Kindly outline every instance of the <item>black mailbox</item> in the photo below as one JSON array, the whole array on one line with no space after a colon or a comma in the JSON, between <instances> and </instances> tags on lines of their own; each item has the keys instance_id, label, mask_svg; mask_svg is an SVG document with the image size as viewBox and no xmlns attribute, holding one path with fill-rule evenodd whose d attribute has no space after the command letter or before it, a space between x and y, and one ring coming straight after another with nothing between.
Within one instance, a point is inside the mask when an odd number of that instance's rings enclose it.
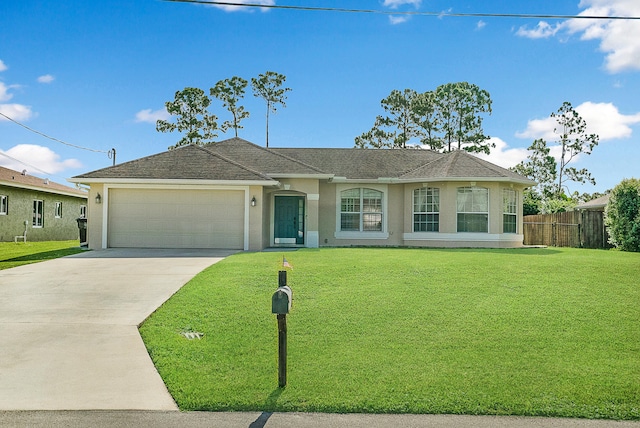
<instances>
[{"instance_id":1,"label":"black mailbox","mask_svg":"<svg viewBox=\"0 0 640 428\"><path fill-rule=\"evenodd\" d=\"M272 297L272 313L280 315L283 314L288 314L291 308L292 297L292 293L291 289L287 286L280 286L274 293Z\"/></svg>"}]
</instances>

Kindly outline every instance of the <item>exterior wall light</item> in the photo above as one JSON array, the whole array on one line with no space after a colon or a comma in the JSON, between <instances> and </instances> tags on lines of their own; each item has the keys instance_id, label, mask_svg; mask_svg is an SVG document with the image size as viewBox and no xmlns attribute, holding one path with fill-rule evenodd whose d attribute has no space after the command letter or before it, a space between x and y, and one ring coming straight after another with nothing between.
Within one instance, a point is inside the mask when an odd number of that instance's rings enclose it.
<instances>
[{"instance_id":1,"label":"exterior wall light","mask_svg":"<svg viewBox=\"0 0 640 428\"><path fill-rule=\"evenodd\" d=\"M251 200L251 206L254 207L256 206L257 202L255 196L253 196Z\"/></svg>"},{"instance_id":2,"label":"exterior wall light","mask_svg":"<svg viewBox=\"0 0 640 428\"><path fill-rule=\"evenodd\" d=\"M95 198L96 205L97 204L101 204L102 200L102 198L100 194L98 192L97 195Z\"/></svg>"}]
</instances>

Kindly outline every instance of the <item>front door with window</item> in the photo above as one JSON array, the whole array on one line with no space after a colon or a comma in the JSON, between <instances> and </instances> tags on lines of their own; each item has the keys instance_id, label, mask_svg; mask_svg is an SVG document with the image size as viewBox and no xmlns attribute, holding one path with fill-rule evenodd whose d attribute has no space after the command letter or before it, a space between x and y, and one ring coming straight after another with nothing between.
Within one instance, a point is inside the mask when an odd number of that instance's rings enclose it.
<instances>
[{"instance_id":1,"label":"front door with window","mask_svg":"<svg viewBox=\"0 0 640 428\"><path fill-rule=\"evenodd\" d=\"M274 244L304 244L304 222L305 210L304 197L300 196L275 196L274 225Z\"/></svg>"}]
</instances>

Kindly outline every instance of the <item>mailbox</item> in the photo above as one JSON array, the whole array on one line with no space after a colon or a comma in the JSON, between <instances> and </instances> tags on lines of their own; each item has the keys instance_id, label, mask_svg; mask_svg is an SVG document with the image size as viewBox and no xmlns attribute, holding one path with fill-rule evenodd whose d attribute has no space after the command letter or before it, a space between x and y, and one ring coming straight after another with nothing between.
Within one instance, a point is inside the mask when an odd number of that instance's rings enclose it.
<instances>
[{"instance_id":1,"label":"mailbox","mask_svg":"<svg viewBox=\"0 0 640 428\"><path fill-rule=\"evenodd\" d=\"M291 289L287 286L280 286L274 293L272 297L272 314L288 314L291 308L292 297L292 293Z\"/></svg>"}]
</instances>

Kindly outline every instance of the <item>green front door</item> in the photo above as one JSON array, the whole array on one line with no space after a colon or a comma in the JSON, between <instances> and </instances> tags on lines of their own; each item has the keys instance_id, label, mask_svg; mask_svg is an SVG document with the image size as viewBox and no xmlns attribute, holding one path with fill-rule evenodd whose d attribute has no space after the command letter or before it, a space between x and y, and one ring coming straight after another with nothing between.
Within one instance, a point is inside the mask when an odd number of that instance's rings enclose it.
<instances>
[{"instance_id":1,"label":"green front door","mask_svg":"<svg viewBox=\"0 0 640 428\"><path fill-rule=\"evenodd\" d=\"M296 196L275 196L274 229L274 244L304 244L304 197Z\"/></svg>"}]
</instances>

